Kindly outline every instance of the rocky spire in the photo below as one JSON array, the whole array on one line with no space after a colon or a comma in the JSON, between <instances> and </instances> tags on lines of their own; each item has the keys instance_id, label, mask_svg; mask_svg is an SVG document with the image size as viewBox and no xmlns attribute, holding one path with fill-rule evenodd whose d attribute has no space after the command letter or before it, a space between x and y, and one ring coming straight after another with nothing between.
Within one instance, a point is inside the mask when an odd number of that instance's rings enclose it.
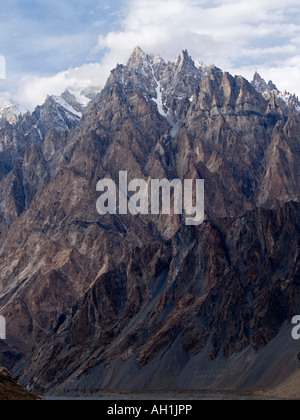
<instances>
[{"instance_id":1,"label":"rocky spire","mask_svg":"<svg viewBox=\"0 0 300 420\"><path fill-rule=\"evenodd\" d=\"M192 66L194 69L195 65L195 64L188 52L189 51L185 50L181 53L184 55L180 56L180 55L176 57L175 62L175 64L179 69L180 70L184 68Z\"/></svg>"},{"instance_id":2,"label":"rocky spire","mask_svg":"<svg viewBox=\"0 0 300 420\"><path fill-rule=\"evenodd\" d=\"M278 91L278 90L275 84L271 81L270 80L267 84L266 82L257 71L256 71L254 75L253 80L251 83L255 88L257 90L261 93L276 91Z\"/></svg>"},{"instance_id":3,"label":"rocky spire","mask_svg":"<svg viewBox=\"0 0 300 420\"><path fill-rule=\"evenodd\" d=\"M143 62L148 60L149 58L139 46L137 46L134 50L129 59L128 64L127 62L127 67L131 68L135 68L140 66Z\"/></svg>"},{"instance_id":4,"label":"rocky spire","mask_svg":"<svg viewBox=\"0 0 300 420\"><path fill-rule=\"evenodd\" d=\"M256 71L253 78L252 82L251 82L255 89L261 92L268 90L268 86L266 82L257 71Z\"/></svg>"}]
</instances>

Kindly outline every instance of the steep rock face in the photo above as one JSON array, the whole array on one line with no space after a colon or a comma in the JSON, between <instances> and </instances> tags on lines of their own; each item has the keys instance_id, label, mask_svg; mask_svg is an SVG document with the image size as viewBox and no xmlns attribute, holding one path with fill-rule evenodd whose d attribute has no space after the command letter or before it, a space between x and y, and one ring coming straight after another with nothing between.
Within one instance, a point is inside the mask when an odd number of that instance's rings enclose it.
<instances>
[{"instance_id":1,"label":"steep rock face","mask_svg":"<svg viewBox=\"0 0 300 420\"><path fill-rule=\"evenodd\" d=\"M194 63L186 51L172 63L165 63L160 57L150 58L137 47L126 66L118 66L112 73L103 91L96 96L83 112L73 93L65 93L62 98L49 97L43 106L19 119L16 125L6 124L1 130L0 143L3 148L0 189L0 308L8 323L8 341L2 344L1 363L11 367L22 361L15 371L22 381L41 391L54 389L61 384L70 389L69 380L80 386L97 366L132 359L142 371L175 341L186 362L206 349L210 361L221 355L229 357L252 345L257 351L275 337L281 326L297 310L299 271L299 116L294 108L287 110L275 95L268 99L254 86L241 77L234 77L216 68ZM128 170L128 178L205 179L206 205L206 221L200 228L187 228L182 216L99 216L96 210L96 185L101 178L110 177L118 183L119 171ZM96 384L99 389L105 385L107 377Z\"/></svg>"},{"instance_id":2,"label":"steep rock face","mask_svg":"<svg viewBox=\"0 0 300 420\"><path fill-rule=\"evenodd\" d=\"M211 361L221 354L228 357L251 346L257 351L262 348L276 336L283 322L297 312L300 303L299 286L300 273L299 246L300 221L299 204L288 204L279 210L259 210L233 220L223 220L219 226L207 222L199 228L191 230L183 227L171 241L164 244L156 243L134 250L124 261L100 274L83 299L56 326L51 340L42 346L23 374L34 389L53 390L62 383L70 391L81 389L89 375L100 363L104 372L95 385L99 390L107 383L108 367L115 360L135 360L142 371L159 354L178 339L187 356L180 369L205 348ZM135 379L129 375L122 379L129 386ZM168 385L172 389L172 376Z\"/></svg>"},{"instance_id":3,"label":"steep rock face","mask_svg":"<svg viewBox=\"0 0 300 420\"><path fill-rule=\"evenodd\" d=\"M10 119L4 111L0 111L0 180L3 180L3 189L5 193L1 200L0 217L4 220L3 224L10 226L15 219L14 214L18 217L23 211L28 209L37 191L50 179L48 175L52 176L63 159L60 155L60 161L50 162L58 150L60 151L65 144L67 132L75 128L81 119L86 106L96 95L96 88L91 87L89 91L75 92L67 90L61 97L49 96L42 106L38 106L32 114L28 112L21 112L13 105L9 108L15 117ZM6 211L7 207L16 209Z\"/></svg>"},{"instance_id":4,"label":"steep rock face","mask_svg":"<svg viewBox=\"0 0 300 420\"><path fill-rule=\"evenodd\" d=\"M265 159L265 172L263 180L258 190L258 203L269 207L273 207L291 199L299 201L299 182L300 172L298 161L300 149L299 142L299 122L300 124L299 113L289 119L285 124L278 124L273 134L272 142L268 149Z\"/></svg>"}]
</instances>

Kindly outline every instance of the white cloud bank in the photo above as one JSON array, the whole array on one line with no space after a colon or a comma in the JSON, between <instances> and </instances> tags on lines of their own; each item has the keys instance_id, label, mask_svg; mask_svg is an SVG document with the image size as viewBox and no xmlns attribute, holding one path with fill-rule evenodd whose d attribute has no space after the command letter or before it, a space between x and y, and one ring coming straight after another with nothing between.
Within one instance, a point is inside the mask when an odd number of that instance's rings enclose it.
<instances>
[{"instance_id":1,"label":"white cloud bank","mask_svg":"<svg viewBox=\"0 0 300 420\"><path fill-rule=\"evenodd\" d=\"M187 49L194 58L200 58L208 64L215 64L225 70L251 78L256 69L267 79L272 79L281 90L287 90L300 96L300 7L299 0L227 0L126 0L120 31L112 32L100 37L94 49L105 53L100 64L85 65L81 68L69 70L48 78L41 78L37 76L28 76L21 81L16 93L18 100L32 107L43 102L47 94L59 94L68 87L75 88L83 88L89 85L104 85L110 71L118 63L125 63L135 46L139 45L149 54L159 54L166 59L172 59L183 49Z\"/></svg>"},{"instance_id":2,"label":"white cloud bank","mask_svg":"<svg viewBox=\"0 0 300 420\"><path fill-rule=\"evenodd\" d=\"M103 79L102 75L103 73L103 68L101 64L86 64L80 67L61 72L51 77L41 77L33 75L29 75L22 78L18 86L14 96L17 102L22 104L28 108L31 109L37 105L41 105L45 100L48 95L59 95L69 88L73 90L77 90L84 89L90 86L102 87Z\"/></svg>"}]
</instances>

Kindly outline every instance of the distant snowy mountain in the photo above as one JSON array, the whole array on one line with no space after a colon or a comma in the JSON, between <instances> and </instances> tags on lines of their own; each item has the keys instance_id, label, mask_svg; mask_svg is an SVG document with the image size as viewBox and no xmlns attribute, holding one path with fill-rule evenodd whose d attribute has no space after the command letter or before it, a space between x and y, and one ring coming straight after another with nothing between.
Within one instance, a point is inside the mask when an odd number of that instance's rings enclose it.
<instances>
[{"instance_id":1,"label":"distant snowy mountain","mask_svg":"<svg viewBox=\"0 0 300 420\"><path fill-rule=\"evenodd\" d=\"M55 131L59 135L69 131L75 128L81 120L85 109L90 102L95 98L99 90L98 88L91 87L88 89L77 91L71 90L67 90L60 96L48 96L44 104L38 107L31 113L25 108L13 102L8 95L3 95L0 99L0 180L8 174L17 163L23 160L25 152L33 145L37 146L44 143L48 133Z\"/></svg>"},{"instance_id":2,"label":"distant snowy mountain","mask_svg":"<svg viewBox=\"0 0 300 420\"><path fill-rule=\"evenodd\" d=\"M15 124L17 121L19 116L24 114L29 111L24 107L21 105L17 104L12 101L8 99L9 100L3 101L5 102L0 105L0 120L4 119L10 123L11 124Z\"/></svg>"},{"instance_id":3,"label":"distant snowy mountain","mask_svg":"<svg viewBox=\"0 0 300 420\"><path fill-rule=\"evenodd\" d=\"M77 91L75 90L68 89L61 95L61 99L67 103L65 105L62 101L61 104L63 106L70 106L75 111L75 115L78 114L82 114L84 108L94 99L101 89L98 87L91 87L86 89ZM70 108L68 109L72 112Z\"/></svg>"},{"instance_id":4,"label":"distant snowy mountain","mask_svg":"<svg viewBox=\"0 0 300 420\"><path fill-rule=\"evenodd\" d=\"M48 96L44 104L36 108L35 112L39 113L38 110L42 108L51 101L53 108L56 108L56 112L52 109L57 115L53 119L53 126L56 130L58 128L67 129L74 124L70 124L66 121L72 122L76 121L77 122L81 119L84 109L99 92L100 88L96 87L90 87L86 89L77 91L68 89L60 96ZM0 103L0 119L4 120L12 125L16 124L20 116L24 115L29 111L25 107L14 102L11 99L7 98ZM60 124L56 125L57 121Z\"/></svg>"}]
</instances>

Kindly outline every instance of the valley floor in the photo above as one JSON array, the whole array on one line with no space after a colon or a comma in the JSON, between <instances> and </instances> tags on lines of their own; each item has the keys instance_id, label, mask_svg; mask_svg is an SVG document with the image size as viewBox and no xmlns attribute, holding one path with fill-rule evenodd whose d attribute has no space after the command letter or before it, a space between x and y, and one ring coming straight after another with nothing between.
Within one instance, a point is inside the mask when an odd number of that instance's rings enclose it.
<instances>
[{"instance_id":1,"label":"valley floor","mask_svg":"<svg viewBox=\"0 0 300 420\"><path fill-rule=\"evenodd\" d=\"M300 400L300 388L298 383L298 387L294 389L289 388L288 384L284 387L280 387L274 390L256 391L217 391L212 390L206 391L197 391L189 393L153 393L129 394L106 394L95 396L61 397L50 396L43 399L51 401L60 400L87 400L110 401L189 401L224 401L237 400L241 401L254 400Z\"/></svg>"}]
</instances>

